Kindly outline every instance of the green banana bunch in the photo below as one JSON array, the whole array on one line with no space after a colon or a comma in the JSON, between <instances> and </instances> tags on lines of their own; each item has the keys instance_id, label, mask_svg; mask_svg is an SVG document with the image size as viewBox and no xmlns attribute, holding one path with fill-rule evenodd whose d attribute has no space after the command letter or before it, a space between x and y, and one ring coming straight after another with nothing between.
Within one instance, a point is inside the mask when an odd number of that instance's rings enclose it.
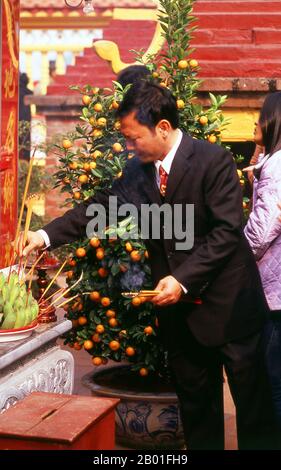
<instances>
[{"instance_id":1,"label":"green banana bunch","mask_svg":"<svg viewBox=\"0 0 281 470\"><path fill-rule=\"evenodd\" d=\"M2 273L0 273L0 291L1 291L4 285L6 280L4 274Z\"/></svg>"},{"instance_id":2,"label":"green banana bunch","mask_svg":"<svg viewBox=\"0 0 281 470\"><path fill-rule=\"evenodd\" d=\"M11 314L6 316L1 326L1 329L5 330L6 329L13 329L15 324L16 318L16 314L15 312L11 312Z\"/></svg>"},{"instance_id":3,"label":"green banana bunch","mask_svg":"<svg viewBox=\"0 0 281 470\"><path fill-rule=\"evenodd\" d=\"M13 308L12 304L8 301L7 301L4 306L4 319L3 323L1 327L3 329L13 329L16 321L16 312Z\"/></svg>"},{"instance_id":4,"label":"green banana bunch","mask_svg":"<svg viewBox=\"0 0 281 470\"><path fill-rule=\"evenodd\" d=\"M27 291L25 283L21 285L19 277L16 272L12 272L7 280L3 274L4 273L0 273L0 329L15 329L30 325L37 317L39 312L39 306L37 302L33 297L31 293Z\"/></svg>"},{"instance_id":5,"label":"green banana bunch","mask_svg":"<svg viewBox=\"0 0 281 470\"><path fill-rule=\"evenodd\" d=\"M3 312L4 302L3 296L0 294L0 313L2 313Z\"/></svg>"},{"instance_id":6,"label":"green banana bunch","mask_svg":"<svg viewBox=\"0 0 281 470\"><path fill-rule=\"evenodd\" d=\"M39 313L39 306L37 302L33 300L33 303L31 307L32 319L33 322L37 317Z\"/></svg>"},{"instance_id":7,"label":"green banana bunch","mask_svg":"<svg viewBox=\"0 0 281 470\"><path fill-rule=\"evenodd\" d=\"M14 308L17 310L23 310L25 308L25 304L22 298L20 297L18 297L15 302L14 304Z\"/></svg>"},{"instance_id":8,"label":"green banana bunch","mask_svg":"<svg viewBox=\"0 0 281 470\"><path fill-rule=\"evenodd\" d=\"M26 326L33 322L33 317L32 313L31 308L26 308L25 310L24 308L24 314L25 316L24 321L24 325L22 326Z\"/></svg>"},{"instance_id":9,"label":"green banana bunch","mask_svg":"<svg viewBox=\"0 0 281 470\"><path fill-rule=\"evenodd\" d=\"M2 296L4 300L5 303L8 300L9 296L9 286L8 284L4 284L4 285L1 292L2 292Z\"/></svg>"},{"instance_id":10,"label":"green banana bunch","mask_svg":"<svg viewBox=\"0 0 281 470\"><path fill-rule=\"evenodd\" d=\"M15 329L19 328L23 328L21 327L25 326L26 314L26 310L17 310L16 314L16 318L13 329L14 327Z\"/></svg>"},{"instance_id":11,"label":"green banana bunch","mask_svg":"<svg viewBox=\"0 0 281 470\"><path fill-rule=\"evenodd\" d=\"M15 284L19 282L19 278L17 273L16 272L12 272L10 276L9 282L9 286L11 290Z\"/></svg>"},{"instance_id":12,"label":"green banana bunch","mask_svg":"<svg viewBox=\"0 0 281 470\"><path fill-rule=\"evenodd\" d=\"M18 283L16 283L12 289L10 291L10 299L9 299L12 305L16 302L14 301L18 298L20 291L20 284Z\"/></svg>"}]
</instances>

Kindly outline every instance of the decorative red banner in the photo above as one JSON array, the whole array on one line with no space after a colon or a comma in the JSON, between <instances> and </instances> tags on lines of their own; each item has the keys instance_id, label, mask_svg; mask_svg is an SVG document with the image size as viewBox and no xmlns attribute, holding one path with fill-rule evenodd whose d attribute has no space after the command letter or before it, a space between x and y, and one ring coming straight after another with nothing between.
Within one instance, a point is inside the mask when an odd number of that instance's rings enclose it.
<instances>
[{"instance_id":1,"label":"decorative red banner","mask_svg":"<svg viewBox=\"0 0 281 470\"><path fill-rule=\"evenodd\" d=\"M1 41L0 45L1 49L0 54L1 85L0 94L0 241L0 268L8 265L10 261L11 251L11 241L14 239L17 220L17 179L18 157L18 98L19 42L18 38L19 34L19 0L2 0L0 8L0 27Z\"/></svg>"}]
</instances>

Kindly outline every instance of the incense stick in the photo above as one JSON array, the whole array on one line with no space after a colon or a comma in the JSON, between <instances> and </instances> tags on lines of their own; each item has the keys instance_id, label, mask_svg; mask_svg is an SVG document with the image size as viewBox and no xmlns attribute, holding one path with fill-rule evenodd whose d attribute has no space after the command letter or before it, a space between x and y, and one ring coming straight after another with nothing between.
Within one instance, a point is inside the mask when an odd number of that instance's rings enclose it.
<instances>
[{"instance_id":1,"label":"incense stick","mask_svg":"<svg viewBox=\"0 0 281 470\"><path fill-rule=\"evenodd\" d=\"M25 271L28 260L28 256L27 256L23 267L23 272L25 276Z\"/></svg>"},{"instance_id":2,"label":"incense stick","mask_svg":"<svg viewBox=\"0 0 281 470\"><path fill-rule=\"evenodd\" d=\"M49 299L62 291L64 291L65 294L66 289L67 288L63 287L59 289L54 293L48 297L46 298L48 299L44 299L44 302L47 302ZM90 292L84 292L78 295L84 296L82 295L88 295L92 293Z\"/></svg>"},{"instance_id":3,"label":"incense stick","mask_svg":"<svg viewBox=\"0 0 281 470\"><path fill-rule=\"evenodd\" d=\"M51 298L57 294L65 290L65 289L66 288L62 287L52 294L45 299L44 300L44 302L46 302ZM40 304L40 298L38 301L38 304ZM41 301L42 303L43 299ZM41 297L42 298L42 295Z\"/></svg>"},{"instance_id":4,"label":"incense stick","mask_svg":"<svg viewBox=\"0 0 281 470\"><path fill-rule=\"evenodd\" d=\"M36 195L31 195L27 201L26 203L27 207L27 213L26 217L24 230L23 235L23 248L25 247L27 239L29 229L33 210L33 206L35 202L35 199ZM20 274L21 266L22 268L23 255L21 255L19 261L18 275ZM27 257L26 259L24 269L25 270L26 263L27 261Z\"/></svg>"},{"instance_id":5,"label":"incense stick","mask_svg":"<svg viewBox=\"0 0 281 470\"><path fill-rule=\"evenodd\" d=\"M156 294L160 293L159 291L151 290L142 290L138 292L140 293L139 294L143 295L144 294Z\"/></svg>"},{"instance_id":6,"label":"incense stick","mask_svg":"<svg viewBox=\"0 0 281 470\"><path fill-rule=\"evenodd\" d=\"M48 285L46 289L39 299L38 302L40 302L44 297L49 290L50 288L53 284L63 269L68 261L68 257L63 263L51 281Z\"/></svg>"},{"instance_id":7,"label":"incense stick","mask_svg":"<svg viewBox=\"0 0 281 470\"><path fill-rule=\"evenodd\" d=\"M29 164L28 172L24 191L19 217L14 240L15 241L15 245L16 247L19 236L22 220L24 209L26 199L30 183L31 176L33 167L33 163L35 158L35 154L37 149L37 147L35 147L31 158ZM10 269L8 278L10 278L11 270L11 268L15 261L17 256L15 247L14 246L10 260Z\"/></svg>"},{"instance_id":8,"label":"incense stick","mask_svg":"<svg viewBox=\"0 0 281 470\"><path fill-rule=\"evenodd\" d=\"M37 260L35 264L33 266L30 273L30 278L28 286L28 291L32 290L31 289L31 286L33 278L33 275L35 268L40 261L44 255L45 253L43 252Z\"/></svg>"},{"instance_id":9,"label":"incense stick","mask_svg":"<svg viewBox=\"0 0 281 470\"><path fill-rule=\"evenodd\" d=\"M35 194L31 194L33 195L30 195L26 203L27 207L27 212L24 230L23 241L23 246L24 248L27 240L27 236L29 229L30 226L33 209L33 206L37 197Z\"/></svg>"},{"instance_id":10,"label":"incense stick","mask_svg":"<svg viewBox=\"0 0 281 470\"><path fill-rule=\"evenodd\" d=\"M29 204L28 206L26 220L24 231L23 240L23 246L25 246L27 240L27 236L29 229L31 221L32 214L33 208L32 209L32 204Z\"/></svg>"},{"instance_id":11,"label":"incense stick","mask_svg":"<svg viewBox=\"0 0 281 470\"><path fill-rule=\"evenodd\" d=\"M25 276L25 277L21 284L22 285L25 281L27 277L27 276L31 275L31 279L29 285L28 289L29 288L30 288L32 280L33 273L35 268L45 253L45 249L44 249L40 256L37 259L31 268Z\"/></svg>"},{"instance_id":12,"label":"incense stick","mask_svg":"<svg viewBox=\"0 0 281 470\"><path fill-rule=\"evenodd\" d=\"M68 299L57 306L55 307L58 308L59 308L70 302L79 296L81 294L76 294L76 295Z\"/></svg>"},{"instance_id":13,"label":"incense stick","mask_svg":"<svg viewBox=\"0 0 281 470\"><path fill-rule=\"evenodd\" d=\"M19 218L17 227L15 240L17 240L17 239L19 235L21 224L26 200L30 182L32 170L33 168L33 164L35 157L35 153L37 149L36 146L34 150L34 151L29 163L28 173L27 176L25 188L23 196L21 208Z\"/></svg>"},{"instance_id":14,"label":"incense stick","mask_svg":"<svg viewBox=\"0 0 281 470\"><path fill-rule=\"evenodd\" d=\"M83 276L83 270L82 273L80 277L72 286L67 289L57 298L50 304L50 307L54 305L55 303L56 302L71 290L78 285L78 283L82 280Z\"/></svg>"},{"instance_id":15,"label":"incense stick","mask_svg":"<svg viewBox=\"0 0 281 470\"><path fill-rule=\"evenodd\" d=\"M126 298L144 297L146 298L155 296L161 293L159 292L161 291L140 291L136 292L123 292L121 295Z\"/></svg>"}]
</instances>

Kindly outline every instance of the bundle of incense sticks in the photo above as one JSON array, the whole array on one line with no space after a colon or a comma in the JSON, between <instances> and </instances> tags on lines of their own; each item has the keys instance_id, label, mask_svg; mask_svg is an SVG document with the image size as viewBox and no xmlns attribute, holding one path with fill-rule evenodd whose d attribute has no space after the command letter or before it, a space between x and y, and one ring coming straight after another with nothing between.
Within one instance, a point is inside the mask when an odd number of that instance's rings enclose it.
<instances>
[{"instance_id":1,"label":"bundle of incense sticks","mask_svg":"<svg viewBox=\"0 0 281 470\"><path fill-rule=\"evenodd\" d=\"M83 274L83 270L78 280L72 285L68 288L63 290L59 289L55 294L58 294L59 294L54 300L53 300L49 306L49 307L56 306L56 308L60 307L62 305L55 305L57 301L64 297L67 294L80 283L83 278L84 272ZM73 300L76 297L80 295L81 294L78 294L73 297L74 298L69 299L63 303L71 302L69 301ZM42 301L43 297L41 295L41 302L39 302L39 306ZM59 293L59 291L61 292L60 295Z\"/></svg>"},{"instance_id":2,"label":"bundle of incense sticks","mask_svg":"<svg viewBox=\"0 0 281 470\"><path fill-rule=\"evenodd\" d=\"M14 248L13 248L10 260L10 265L9 278L10 278L12 267L14 264L17 257L16 248L19 238L24 209L27 201L28 203L28 208L23 237L24 244L26 243L27 235L29 228L30 223L32 214L32 209L34 201L33 200L33 196L29 201L28 200L28 193L31 177L36 150L37 148L35 147L31 158L29 164L28 172L24 192L20 212L14 242ZM19 273L22 267L23 256L20 256L19 263Z\"/></svg>"},{"instance_id":3,"label":"bundle of incense sticks","mask_svg":"<svg viewBox=\"0 0 281 470\"><path fill-rule=\"evenodd\" d=\"M24 230L23 241L23 245L25 246L27 239L27 234L29 230L30 226L33 209L34 204L38 201L39 197L37 194L30 194L26 200L26 204L27 210L25 225Z\"/></svg>"},{"instance_id":4,"label":"bundle of incense sticks","mask_svg":"<svg viewBox=\"0 0 281 470\"><path fill-rule=\"evenodd\" d=\"M142 291L134 292L123 292L122 295L123 297L128 298L133 298L138 296L147 298L156 296L156 295L160 294L160 291L150 290L140 290Z\"/></svg>"}]
</instances>

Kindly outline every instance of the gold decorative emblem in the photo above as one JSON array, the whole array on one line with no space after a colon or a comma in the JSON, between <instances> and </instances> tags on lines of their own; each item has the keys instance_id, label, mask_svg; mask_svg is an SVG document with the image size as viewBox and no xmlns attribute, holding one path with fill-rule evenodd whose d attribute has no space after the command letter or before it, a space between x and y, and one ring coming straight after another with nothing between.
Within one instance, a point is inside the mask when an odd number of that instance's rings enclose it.
<instances>
[{"instance_id":1,"label":"gold decorative emblem","mask_svg":"<svg viewBox=\"0 0 281 470\"><path fill-rule=\"evenodd\" d=\"M11 220L13 208L14 190L14 184L15 180L14 175L11 171L6 171L5 173L3 189L3 198L4 204L3 211L4 215L8 214L8 216Z\"/></svg>"},{"instance_id":2,"label":"gold decorative emblem","mask_svg":"<svg viewBox=\"0 0 281 470\"><path fill-rule=\"evenodd\" d=\"M126 63L122 61L118 45L112 41L104 40L98 40L93 43L93 47L96 53L100 58L109 62L114 73L118 74L122 70L131 65L139 64L139 62L130 63ZM143 62L145 63L151 60L151 57L157 54L162 48L165 42L165 39L162 28L161 23L157 20L154 35L149 46L147 50L144 54L142 58ZM158 16L162 14L161 10L159 0L154 0L158 10Z\"/></svg>"},{"instance_id":3,"label":"gold decorative emblem","mask_svg":"<svg viewBox=\"0 0 281 470\"><path fill-rule=\"evenodd\" d=\"M6 135L5 150L8 154L10 154L14 153L15 147L15 129L16 117L16 113L14 109L12 109L10 113L7 125Z\"/></svg>"},{"instance_id":4,"label":"gold decorative emblem","mask_svg":"<svg viewBox=\"0 0 281 470\"><path fill-rule=\"evenodd\" d=\"M10 62L10 67L5 70L5 79L4 84L5 96L6 100L8 98L12 98L15 96L16 90L16 80L14 70L15 70L12 66L12 62Z\"/></svg>"},{"instance_id":5,"label":"gold decorative emblem","mask_svg":"<svg viewBox=\"0 0 281 470\"><path fill-rule=\"evenodd\" d=\"M12 248L11 241L11 236L9 232L7 235L6 241L4 247L4 266L9 266L11 261Z\"/></svg>"},{"instance_id":6,"label":"gold decorative emblem","mask_svg":"<svg viewBox=\"0 0 281 470\"><path fill-rule=\"evenodd\" d=\"M11 58L13 66L17 69L18 69L19 64L17 56L18 56L17 49L16 39L15 39L13 23L13 14L12 7L9 1L10 0L4 0L4 4L7 21L7 39L9 51Z\"/></svg>"}]
</instances>

